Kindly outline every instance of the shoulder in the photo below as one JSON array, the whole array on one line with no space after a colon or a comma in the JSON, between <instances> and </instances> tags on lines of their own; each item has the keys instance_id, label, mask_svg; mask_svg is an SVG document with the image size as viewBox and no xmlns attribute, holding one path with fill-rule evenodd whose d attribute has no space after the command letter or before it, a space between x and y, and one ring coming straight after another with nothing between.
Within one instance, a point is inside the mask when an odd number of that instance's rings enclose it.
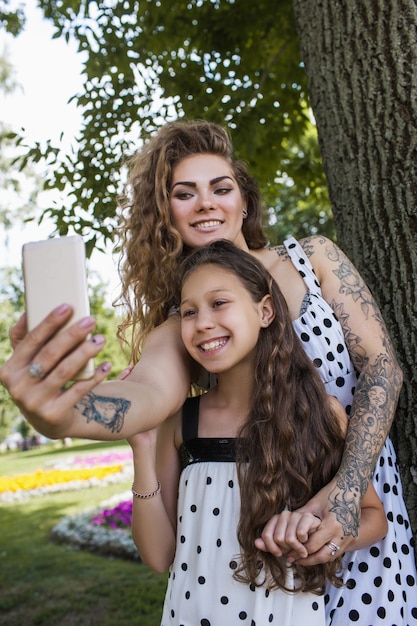
<instances>
[{"instance_id":1,"label":"shoulder","mask_svg":"<svg viewBox=\"0 0 417 626\"><path fill-rule=\"evenodd\" d=\"M324 236L314 235L297 240L307 258L308 258L319 279L324 277L336 264L340 263L342 257L347 260L343 253L333 241ZM281 244L253 252L256 257L261 261L274 277L278 278L282 270L288 273L288 265L292 265L290 257L284 244Z\"/></svg>"},{"instance_id":2,"label":"shoulder","mask_svg":"<svg viewBox=\"0 0 417 626\"><path fill-rule=\"evenodd\" d=\"M287 263L291 264L290 258L284 245L280 245L264 248L257 250L250 250L250 253L259 260L275 278L276 271L283 265Z\"/></svg>"},{"instance_id":3,"label":"shoulder","mask_svg":"<svg viewBox=\"0 0 417 626\"><path fill-rule=\"evenodd\" d=\"M299 240L299 243L303 249L304 252L308 258L320 257L324 257L326 258L337 250L340 250L334 242L327 237L318 235L313 235L315 236L306 237Z\"/></svg>"},{"instance_id":4,"label":"shoulder","mask_svg":"<svg viewBox=\"0 0 417 626\"><path fill-rule=\"evenodd\" d=\"M321 284L328 274L333 272L344 262L348 262L347 258L337 244L325 236L316 235L300 239L299 243L310 262Z\"/></svg>"}]
</instances>

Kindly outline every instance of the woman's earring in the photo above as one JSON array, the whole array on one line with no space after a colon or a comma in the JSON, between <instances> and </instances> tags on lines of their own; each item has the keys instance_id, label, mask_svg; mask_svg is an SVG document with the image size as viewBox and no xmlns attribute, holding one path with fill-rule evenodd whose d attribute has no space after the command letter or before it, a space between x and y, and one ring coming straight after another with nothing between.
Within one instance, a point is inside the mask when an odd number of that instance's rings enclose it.
<instances>
[{"instance_id":1,"label":"woman's earring","mask_svg":"<svg viewBox=\"0 0 417 626\"><path fill-rule=\"evenodd\" d=\"M242 213L244 220L248 215L248 211L245 209L244 210L243 208Z\"/></svg>"}]
</instances>

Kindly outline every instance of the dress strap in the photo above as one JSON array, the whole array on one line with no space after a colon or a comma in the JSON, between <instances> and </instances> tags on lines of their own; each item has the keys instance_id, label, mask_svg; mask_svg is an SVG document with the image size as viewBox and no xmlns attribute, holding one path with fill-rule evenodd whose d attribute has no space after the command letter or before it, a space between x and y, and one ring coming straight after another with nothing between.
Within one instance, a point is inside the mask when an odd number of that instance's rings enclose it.
<instances>
[{"instance_id":1,"label":"dress strap","mask_svg":"<svg viewBox=\"0 0 417 626\"><path fill-rule=\"evenodd\" d=\"M308 258L299 242L294 237L290 237L284 241L284 245L293 264L300 274L309 290L310 293L321 295L321 287L310 261Z\"/></svg>"},{"instance_id":2,"label":"dress strap","mask_svg":"<svg viewBox=\"0 0 417 626\"><path fill-rule=\"evenodd\" d=\"M192 439L198 438L199 407L200 400L200 396L187 398L182 409L182 433L184 442L188 441Z\"/></svg>"}]
</instances>

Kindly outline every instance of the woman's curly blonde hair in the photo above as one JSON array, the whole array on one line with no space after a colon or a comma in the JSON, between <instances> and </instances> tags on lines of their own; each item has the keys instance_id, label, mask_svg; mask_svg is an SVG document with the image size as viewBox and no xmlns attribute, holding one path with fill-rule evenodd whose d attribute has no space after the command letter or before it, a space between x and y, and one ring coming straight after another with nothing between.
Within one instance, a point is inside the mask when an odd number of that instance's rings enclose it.
<instances>
[{"instance_id":1,"label":"woman's curly blonde hair","mask_svg":"<svg viewBox=\"0 0 417 626\"><path fill-rule=\"evenodd\" d=\"M122 253L119 268L123 291L118 302L126 309L126 316L119 328L119 337L131 344L131 361L136 362L139 357L141 343L150 330L167 319L170 308L178 303L179 291L178 277L180 264L189 251L184 247L180 234L174 226L170 209L170 191L174 167L184 158L196 154L212 154L225 158L231 167L247 206L248 216L244 221L242 231L249 248L258 249L267 246L267 240L262 228L262 206L257 182L249 175L246 165L235 157L233 147L227 130L219 125L205 121L188 121L180 120L165 124L128 162L129 176L124 195L120 199L121 221L119 231L120 248Z\"/></svg>"}]
</instances>

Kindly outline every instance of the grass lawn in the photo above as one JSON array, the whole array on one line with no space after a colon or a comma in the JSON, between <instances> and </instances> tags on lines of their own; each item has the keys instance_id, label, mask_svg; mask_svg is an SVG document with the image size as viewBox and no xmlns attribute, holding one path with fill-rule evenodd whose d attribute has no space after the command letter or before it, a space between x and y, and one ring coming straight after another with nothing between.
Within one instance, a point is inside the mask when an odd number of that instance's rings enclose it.
<instances>
[{"instance_id":1,"label":"grass lawn","mask_svg":"<svg viewBox=\"0 0 417 626\"><path fill-rule=\"evenodd\" d=\"M130 487L130 483L121 483L116 485L66 492L34 498L18 503L0 505L0 626L11 626L85 626L89 625L112 626L159 626L167 576L158 575L139 563L120 559L103 557L53 544L49 540L50 530L63 516L94 507L104 500ZM7 475L35 471L49 461L67 455L121 450L127 443L111 444L76 441L73 448L49 447L23 452L16 452L0 455L0 475Z\"/></svg>"}]
</instances>

